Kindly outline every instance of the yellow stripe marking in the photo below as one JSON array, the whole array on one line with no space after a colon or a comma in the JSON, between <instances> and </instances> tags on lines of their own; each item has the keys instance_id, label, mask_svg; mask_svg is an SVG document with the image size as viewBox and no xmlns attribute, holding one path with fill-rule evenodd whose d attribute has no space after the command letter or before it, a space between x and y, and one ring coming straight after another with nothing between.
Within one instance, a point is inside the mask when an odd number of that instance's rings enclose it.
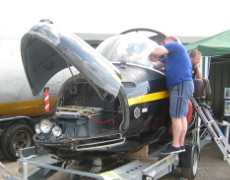
<instances>
[{"instance_id":1,"label":"yellow stripe marking","mask_svg":"<svg viewBox=\"0 0 230 180\"><path fill-rule=\"evenodd\" d=\"M114 72L113 76L120 82L122 81L120 77L116 74Z\"/></svg>"},{"instance_id":2,"label":"yellow stripe marking","mask_svg":"<svg viewBox=\"0 0 230 180\"><path fill-rule=\"evenodd\" d=\"M122 180L124 179L113 171L108 171L100 174L103 178L110 180L117 179L122 179Z\"/></svg>"},{"instance_id":3,"label":"yellow stripe marking","mask_svg":"<svg viewBox=\"0 0 230 180\"><path fill-rule=\"evenodd\" d=\"M163 99L167 97L169 97L169 95L168 91L160 91L162 92L158 92L145 95L133 98L128 99L128 103L130 106L132 105L148 102L158 100Z\"/></svg>"},{"instance_id":4,"label":"yellow stripe marking","mask_svg":"<svg viewBox=\"0 0 230 180\"><path fill-rule=\"evenodd\" d=\"M16 116L22 115L32 117L46 114L45 110L45 106L44 99L40 99L38 100L28 101L11 103L1 104L0 105L0 117L3 118L3 117ZM53 107L55 104L57 100L57 98L51 98L50 101L50 107Z\"/></svg>"}]
</instances>

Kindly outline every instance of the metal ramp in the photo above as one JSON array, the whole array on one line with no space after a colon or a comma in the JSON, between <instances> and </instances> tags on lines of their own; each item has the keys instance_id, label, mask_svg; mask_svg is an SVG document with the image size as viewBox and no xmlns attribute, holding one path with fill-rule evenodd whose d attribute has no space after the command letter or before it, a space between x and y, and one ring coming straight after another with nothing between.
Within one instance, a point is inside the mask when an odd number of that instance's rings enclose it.
<instances>
[{"instance_id":1,"label":"metal ramp","mask_svg":"<svg viewBox=\"0 0 230 180\"><path fill-rule=\"evenodd\" d=\"M168 174L179 165L179 155L177 154L170 154L172 155L161 156L159 160L158 159L155 163L151 162L143 162L139 160L135 160L122 166L117 168L110 171L105 172L101 174L104 178L104 179L117 180L142 180L140 179L147 180L155 180L160 178ZM157 151L149 155L149 157L159 157L160 151Z\"/></svg>"},{"instance_id":2,"label":"metal ramp","mask_svg":"<svg viewBox=\"0 0 230 180\"><path fill-rule=\"evenodd\" d=\"M128 163L118 167L110 171L107 171L100 174L96 174L82 171L59 167L62 163L57 160L53 159L51 155L44 151L37 151L37 147L28 147L30 148L21 149L20 152L21 158L20 158L22 174L22 177L14 177L9 171L8 174L10 175L2 175L3 179L14 180L35 179L46 179L55 173L60 172L69 173L69 174L92 179L105 180L135 180L146 179L153 180L158 179L169 173L179 165L179 154L164 155L160 155L160 149L149 154L149 158L142 161L140 160L132 160ZM36 167L28 174L28 165L32 165ZM150 159L150 161L147 160Z\"/></svg>"},{"instance_id":3,"label":"metal ramp","mask_svg":"<svg viewBox=\"0 0 230 180\"><path fill-rule=\"evenodd\" d=\"M210 133L214 139L216 143L221 151L224 157L224 160L228 160L227 161L230 165L230 146L227 139L226 138L223 134L215 120L214 120L212 116L207 108L207 107L202 106L202 107L199 106L194 97L193 97L190 99L196 111L204 124L207 128Z\"/></svg>"}]
</instances>

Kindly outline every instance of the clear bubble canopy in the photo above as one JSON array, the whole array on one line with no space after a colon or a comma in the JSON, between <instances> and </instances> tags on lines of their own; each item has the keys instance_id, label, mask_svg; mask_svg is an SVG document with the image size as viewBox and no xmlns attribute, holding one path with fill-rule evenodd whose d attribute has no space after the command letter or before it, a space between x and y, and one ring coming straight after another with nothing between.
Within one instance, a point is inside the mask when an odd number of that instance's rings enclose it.
<instances>
[{"instance_id":1,"label":"clear bubble canopy","mask_svg":"<svg viewBox=\"0 0 230 180\"><path fill-rule=\"evenodd\" d=\"M144 36L137 34L121 34L123 35L119 35L113 36L107 39L100 44L97 48L98 51L110 61L113 62L122 61L126 61L129 63L133 63L145 65L149 64L149 58L148 60L149 55L154 49L158 44L152 40L151 40Z\"/></svg>"}]
</instances>

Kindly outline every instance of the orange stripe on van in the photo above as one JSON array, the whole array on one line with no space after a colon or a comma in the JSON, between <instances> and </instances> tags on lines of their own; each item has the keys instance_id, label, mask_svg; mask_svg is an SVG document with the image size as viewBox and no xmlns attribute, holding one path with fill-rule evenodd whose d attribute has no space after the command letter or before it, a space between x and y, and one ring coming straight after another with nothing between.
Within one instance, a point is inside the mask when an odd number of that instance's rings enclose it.
<instances>
[{"instance_id":1,"label":"orange stripe on van","mask_svg":"<svg viewBox=\"0 0 230 180\"><path fill-rule=\"evenodd\" d=\"M38 116L46 114L44 106L45 106L44 101L44 99L41 99L37 100L29 101L13 103L0 104L0 116L1 118L6 117L15 116L19 116L21 115L31 117ZM57 100L57 98L53 98L51 99L50 100L50 107L52 108L55 104Z\"/></svg>"}]
</instances>

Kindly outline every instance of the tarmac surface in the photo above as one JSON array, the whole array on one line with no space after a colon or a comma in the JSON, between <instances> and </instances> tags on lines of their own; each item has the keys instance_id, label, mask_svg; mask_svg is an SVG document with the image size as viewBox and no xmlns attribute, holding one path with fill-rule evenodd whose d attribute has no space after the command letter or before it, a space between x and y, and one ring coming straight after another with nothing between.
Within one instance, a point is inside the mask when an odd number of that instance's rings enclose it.
<instances>
[{"instance_id":1,"label":"tarmac surface","mask_svg":"<svg viewBox=\"0 0 230 180\"><path fill-rule=\"evenodd\" d=\"M198 171L195 180L230 180L230 166L227 161L225 161L224 162L222 153L217 145L214 141L213 141L202 148L200 155L200 159L198 163ZM160 179L163 180L176 180L180 179L180 170L179 168L175 170L170 174Z\"/></svg>"},{"instance_id":2,"label":"tarmac surface","mask_svg":"<svg viewBox=\"0 0 230 180\"><path fill-rule=\"evenodd\" d=\"M201 151L199 163L198 168L198 172L196 177L195 180L229 180L230 178L230 166L227 162L223 160L223 155L214 141L210 142L212 143L206 145ZM20 166L18 162L12 162L5 159L1 153L0 154L0 162L5 165L6 168L9 169L12 174L17 177L21 177L21 173L19 172L19 168ZM163 180L181 180L180 175L180 168L178 168L171 173L160 179ZM64 175L60 173L56 173L53 177L49 178L51 180L71 179L70 178L69 174L64 173ZM3 174L7 174L5 170L4 170L0 166L0 179L4 179L2 177Z\"/></svg>"}]
</instances>

